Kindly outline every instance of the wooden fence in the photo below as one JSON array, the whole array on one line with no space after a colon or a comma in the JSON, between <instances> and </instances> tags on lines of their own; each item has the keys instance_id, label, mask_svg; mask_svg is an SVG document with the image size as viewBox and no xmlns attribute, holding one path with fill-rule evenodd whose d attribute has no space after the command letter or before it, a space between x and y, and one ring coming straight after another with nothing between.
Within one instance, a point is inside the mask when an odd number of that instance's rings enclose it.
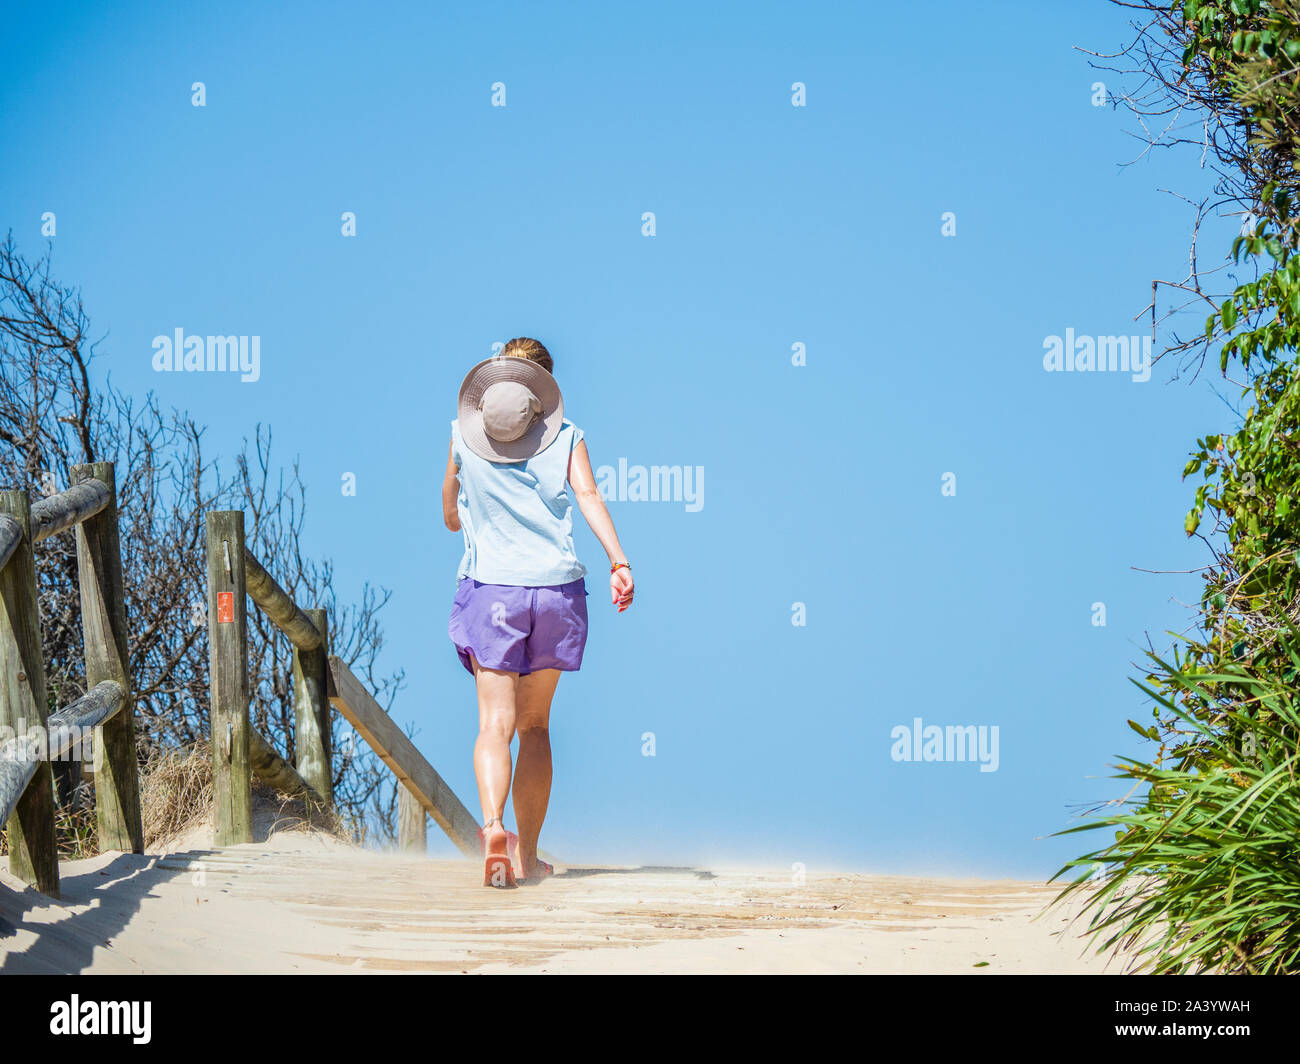
<instances>
[{"instance_id":1,"label":"wooden fence","mask_svg":"<svg viewBox=\"0 0 1300 1064\"><path fill-rule=\"evenodd\" d=\"M429 814L466 856L479 856L478 822L342 659L328 654L329 632L325 609L303 609L281 588L245 545L244 514L240 511L208 512L206 528L215 840L218 846L252 840L251 785L254 773L287 793L297 793L328 806L332 804L332 759L329 709L332 704L393 772L402 788L406 842L415 832L412 804ZM249 597L293 644L293 695L295 710L295 765L289 765L249 723L246 602Z\"/></svg>"},{"instance_id":2,"label":"wooden fence","mask_svg":"<svg viewBox=\"0 0 1300 1064\"><path fill-rule=\"evenodd\" d=\"M0 748L0 820L6 821L11 871L49 896L59 895L52 762L70 751L84 752L87 735L93 734L93 756L99 848L142 852L143 842L117 512L113 464L95 463L72 468L73 485L65 491L32 503L26 490L0 491L0 725L9 737ZM33 545L75 527L87 694L61 710L48 712Z\"/></svg>"},{"instance_id":3,"label":"wooden fence","mask_svg":"<svg viewBox=\"0 0 1300 1064\"><path fill-rule=\"evenodd\" d=\"M114 471L111 462L74 466L69 489L32 503L26 490L0 490L0 822L6 823L11 871L49 896L59 895L52 763L67 754L84 754L92 735L96 810L100 850L144 851ZM252 841L251 777L255 774L281 790L329 807L333 804L330 706L336 707L393 771L402 787L404 835L414 836L415 806L432 816L466 856L478 855L477 821L343 661L328 655L329 628L325 609L301 609L245 547L242 511L216 511L205 515L210 663L210 734L214 774L214 842L221 845ZM75 528L87 693L66 707L49 713L43 659L34 544ZM294 765L249 725L246 602L249 596L293 643Z\"/></svg>"}]
</instances>

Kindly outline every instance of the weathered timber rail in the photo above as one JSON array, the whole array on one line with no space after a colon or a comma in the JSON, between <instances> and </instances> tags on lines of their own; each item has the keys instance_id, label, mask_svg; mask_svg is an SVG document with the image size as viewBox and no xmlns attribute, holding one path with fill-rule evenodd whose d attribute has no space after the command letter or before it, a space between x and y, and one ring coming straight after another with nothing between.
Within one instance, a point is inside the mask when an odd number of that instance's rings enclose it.
<instances>
[{"instance_id":1,"label":"weathered timber rail","mask_svg":"<svg viewBox=\"0 0 1300 1064\"><path fill-rule=\"evenodd\" d=\"M11 872L50 896L59 896L52 763L72 753L92 756L99 849L141 853L144 845L114 469L110 462L73 466L69 488L33 503L26 490L0 490L0 819L7 827ZM423 839L426 812L467 856L478 854L477 821L341 658L329 656L329 623L325 609L302 609L245 546L243 512L217 511L206 514L207 624L211 672L210 733L214 773L213 827L216 845L252 841L251 779L254 774L281 790L326 808L332 807L331 703L393 771L401 787L403 840ZM67 706L49 713L43 660L34 545L75 529L87 692ZM250 726L246 610L249 597L293 643L294 764Z\"/></svg>"},{"instance_id":2,"label":"weathered timber rail","mask_svg":"<svg viewBox=\"0 0 1300 1064\"><path fill-rule=\"evenodd\" d=\"M279 584L246 546L243 511L212 511L206 515L211 734L214 777L214 837L218 846L252 840L251 785L253 774L288 793L297 794L328 807L332 805L331 704L392 770L400 786L404 843L423 837L425 813L429 814L466 856L479 855L478 822L395 722L340 658L329 655L329 624L325 609L304 609ZM293 644L294 764L290 764L249 722L247 599L251 599Z\"/></svg>"},{"instance_id":3,"label":"weathered timber rail","mask_svg":"<svg viewBox=\"0 0 1300 1064\"><path fill-rule=\"evenodd\" d=\"M83 743L86 731L101 725L121 709L125 694L120 685L112 681L105 681L66 708L50 714L46 722L46 739L43 743L38 736L27 734L8 740L0 748L0 821L8 821L31 778L44 760L54 761Z\"/></svg>"},{"instance_id":4,"label":"weathered timber rail","mask_svg":"<svg viewBox=\"0 0 1300 1064\"><path fill-rule=\"evenodd\" d=\"M59 896L52 761L92 745L99 848L139 853L144 849L134 732L134 704L130 682L114 468L110 462L73 466L70 488L33 503L27 490L0 490L0 732L0 818L6 822L11 872L50 896ZM48 713L36 579L34 544L75 528L87 693L62 710Z\"/></svg>"},{"instance_id":5,"label":"weathered timber rail","mask_svg":"<svg viewBox=\"0 0 1300 1064\"><path fill-rule=\"evenodd\" d=\"M32 542L40 542L82 522L99 513L112 501L113 493L103 481L92 479L73 486L63 492L41 500L31 505Z\"/></svg>"}]
</instances>

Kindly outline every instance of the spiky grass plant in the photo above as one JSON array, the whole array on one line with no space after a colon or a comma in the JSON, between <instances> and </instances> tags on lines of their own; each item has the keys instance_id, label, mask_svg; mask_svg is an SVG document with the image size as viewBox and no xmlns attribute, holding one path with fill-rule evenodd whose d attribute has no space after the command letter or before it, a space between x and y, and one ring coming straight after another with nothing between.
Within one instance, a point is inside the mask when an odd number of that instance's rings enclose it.
<instances>
[{"instance_id":1,"label":"spiky grass plant","mask_svg":"<svg viewBox=\"0 0 1300 1064\"><path fill-rule=\"evenodd\" d=\"M1300 972L1300 782L1297 778L1299 719L1292 685L1275 675L1253 676L1248 665L1221 664L1214 673L1184 663L1172 665L1152 656L1161 671L1159 685L1138 684L1166 712L1164 743L1152 762L1133 760L1120 763L1118 777L1146 792L1119 805L1119 811L1060 833L1114 830L1115 842L1069 862L1053 879L1079 873L1057 898L1082 897L1089 931L1101 951L1122 947L1135 951L1138 967L1157 973L1290 974ZM1234 702L1224 707L1224 692L1233 692ZM1293 648L1289 653L1298 670L1300 661Z\"/></svg>"}]
</instances>

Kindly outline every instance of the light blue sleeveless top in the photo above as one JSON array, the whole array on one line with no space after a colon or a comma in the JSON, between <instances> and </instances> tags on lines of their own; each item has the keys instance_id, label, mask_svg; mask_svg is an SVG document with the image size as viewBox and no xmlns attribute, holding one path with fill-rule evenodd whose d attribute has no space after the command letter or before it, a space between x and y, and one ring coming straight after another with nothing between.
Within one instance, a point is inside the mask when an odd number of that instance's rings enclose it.
<instances>
[{"instance_id":1,"label":"light blue sleeveless top","mask_svg":"<svg viewBox=\"0 0 1300 1064\"><path fill-rule=\"evenodd\" d=\"M568 583L583 577L587 571L576 556L573 535L572 500L566 483L571 452L583 437L582 429L563 419L558 437L543 451L522 463L495 463L482 458L465 445L457 420L452 420L453 459L460 469L457 508L466 548L457 573L458 580L467 577L485 583L521 586L548 586Z\"/></svg>"}]
</instances>

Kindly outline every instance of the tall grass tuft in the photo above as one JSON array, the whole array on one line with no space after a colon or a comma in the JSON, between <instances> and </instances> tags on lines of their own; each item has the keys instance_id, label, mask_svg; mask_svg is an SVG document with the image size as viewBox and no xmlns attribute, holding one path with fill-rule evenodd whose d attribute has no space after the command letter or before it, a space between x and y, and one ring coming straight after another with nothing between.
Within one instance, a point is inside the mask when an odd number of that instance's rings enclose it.
<instances>
[{"instance_id":1,"label":"tall grass tuft","mask_svg":"<svg viewBox=\"0 0 1300 1064\"><path fill-rule=\"evenodd\" d=\"M1116 841L1067 863L1053 878L1079 873L1057 898L1084 897L1089 932L1102 951L1121 946L1136 953L1138 967L1157 973L1180 974L1210 971L1243 974L1291 974L1300 972L1300 782L1297 778L1300 719L1292 686L1276 676L1253 676L1248 664L1219 663L1216 673L1167 663L1151 655L1162 671L1157 687L1134 681L1170 715L1164 720L1178 744L1168 755L1164 745L1153 762L1123 761L1117 777L1146 792L1119 804L1120 810L1059 834L1112 829ZM1237 694L1234 703L1222 705L1224 690Z\"/></svg>"},{"instance_id":2,"label":"tall grass tuft","mask_svg":"<svg viewBox=\"0 0 1300 1064\"><path fill-rule=\"evenodd\" d=\"M146 848L175 837L208 818L213 800L213 784L210 746L205 740L192 745L154 754L143 768L140 776L142 820Z\"/></svg>"}]
</instances>

